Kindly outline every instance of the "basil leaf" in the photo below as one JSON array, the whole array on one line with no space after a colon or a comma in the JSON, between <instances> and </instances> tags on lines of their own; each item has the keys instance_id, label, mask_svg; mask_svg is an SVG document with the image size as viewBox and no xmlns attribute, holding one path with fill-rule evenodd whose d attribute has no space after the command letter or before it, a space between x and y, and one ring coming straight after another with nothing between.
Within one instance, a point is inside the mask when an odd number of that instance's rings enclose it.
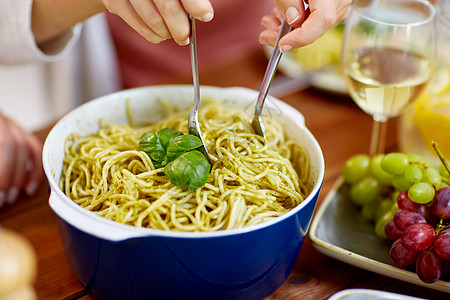
<instances>
[{"instance_id":1,"label":"basil leaf","mask_svg":"<svg viewBox=\"0 0 450 300\"><path fill-rule=\"evenodd\" d=\"M183 135L172 138L166 150L166 159L165 159L167 163L173 160L178 157L182 154L189 151L196 149L202 145L202 141L197 137L193 135Z\"/></svg>"},{"instance_id":2,"label":"basil leaf","mask_svg":"<svg viewBox=\"0 0 450 300\"><path fill-rule=\"evenodd\" d=\"M139 150L145 152L150 158L156 168L164 167L164 173L171 181L175 185L183 187L188 187L189 191L193 192L197 188L203 186L207 181L211 167L208 161L203 154L195 149L202 145L202 141L197 137L193 135L185 135L180 132L170 128L165 128L155 132L147 132L143 134L139 143Z\"/></svg>"},{"instance_id":3,"label":"basil leaf","mask_svg":"<svg viewBox=\"0 0 450 300\"><path fill-rule=\"evenodd\" d=\"M163 166L162 163L165 157L166 151L161 142L157 134L149 131L144 133L141 137L139 144L139 150L145 152L151 159L155 167L155 168L159 168Z\"/></svg>"},{"instance_id":4,"label":"basil leaf","mask_svg":"<svg viewBox=\"0 0 450 300\"><path fill-rule=\"evenodd\" d=\"M161 142L162 146L166 149L167 149L168 145L172 138L183 135L183 133L175 130L171 128L164 128L156 132Z\"/></svg>"},{"instance_id":5,"label":"basil leaf","mask_svg":"<svg viewBox=\"0 0 450 300\"><path fill-rule=\"evenodd\" d=\"M174 185L182 187L188 187L188 190L192 192L197 188L202 187L206 183L209 176L210 169L210 165L206 158L205 158L203 154L196 150L195 150L184 153L177 158L166 165L164 169L164 173L170 180Z\"/></svg>"},{"instance_id":6,"label":"basil leaf","mask_svg":"<svg viewBox=\"0 0 450 300\"><path fill-rule=\"evenodd\" d=\"M174 137L183 135L183 133L170 128L163 128L155 133L153 132L147 132L143 134L139 143L139 150L145 152L151 159L156 169L164 166L168 162L166 159L166 150L170 142Z\"/></svg>"}]
</instances>

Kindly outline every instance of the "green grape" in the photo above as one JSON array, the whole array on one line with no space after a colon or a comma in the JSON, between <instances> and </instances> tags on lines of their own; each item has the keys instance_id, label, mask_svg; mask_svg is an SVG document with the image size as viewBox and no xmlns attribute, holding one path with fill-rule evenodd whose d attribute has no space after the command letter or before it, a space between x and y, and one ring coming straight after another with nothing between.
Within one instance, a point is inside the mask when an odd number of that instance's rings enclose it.
<instances>
[{"instance_id":1,"label":"green grape","mask_svg":"<svg viewBox=\"0 0 450 300\"><path fill-rule=\"evenodd\" d=\"M408 190L413 184L412 182L405 179L404 174L396 174L398 175L394 175L392 180L392 184L396 191L401 191Z\"/></svg>"},{"instance_id":2,"label":"green grape","mask_svg":"<svg viewBox=\"0 0 450 300\"><path fill-rule=\"evenodd\" d=\"M392 205L390 209L390 210L392 214L392 215L396 215L394 214L399 210L398 203L396 200L394 201L393 201Z\"/></svg>"},{"instance_id":3,"label":"green grape","mask_svg":"<svg viewBox=\"0 0 450 300\"><path fill-rule=\"evenodd\" d=\"M419 163L424 165L429 166L430 164L429 160L423 156L416 154L410 153L406 154L406 155L410 163Z\"/></svg>"},{"instance_id":4,"label":"green grape","mask_svg":"<svg viewBox=\"0 0 450 300\"><path fill-rule=\"evenodd\" d=\"M374 218L375 222L377 222L386 212L390 210L392 206L394 201L390 199L387 198L377 203L377 208L376 206Z\"/></svg>"},{"instance_id":5,"label":"green grape","mask_svg":"<svg viewBox=\"0 0 450 300\"><path fill-rule=\"evenodd\" d=\"M369 172L370 158L368 155L362 154L358 154L351 157L346 161L342 170L342 175L345 181L349 183L354 183L358 181L367 176L368 176Z\"/></svg>"},{"instance_id":6,"label":"green grape","mask_svg":"<svg viewBox=\"0 0 450 300\"><path fill-rule=\"evenodd\" d=\"M413 201L417 203L424 204L431 202L433 199L435 194L435 190L434 189L429 183L425 182L418 182L411 186L411 187L408 191L408 197Z\"/></svg>"},{"instance_id":7,"label":"green grape","mask_svg":"<svg viewBox=\"0 0 450 300\"><path fill-rule=\"evenodd\" d=\"M372 157L371 161L370 166L371 171L375 178L384 184L391 184L393 175L385 171L381 166L381 160L383 159L384 155L385 154L377 154Z\"/></svg>"},{"instance_id":8,"label":"green grape","mask_svg":"<svg viewBox=\"0 0 450 300\"><path fill-rule=\"evenodd\" d=\"M394 191L392 194L391 192L390 199L396 202L397 204L397 198L400 192L401 191Z\"/></svg>"},{"instance_id":9,"label":"green grape","mask_svg":"<svg viewBox=\"0 0 450 300\"><path fill-rule=\"evenodd\" d=\"M368 176L359 181L350 187L350 197L353 202L358 205L363 205L370 202L374 201L378 197L380 188L380 184L374 177Z\"/></svg>"},{"instance_id":10,"label":"green grape","mask_svg":"<svg viewBox=\"0 0 450 300\"><path fill-rule=\"evenodd\" d=\"M404 177L406 181L409 181L413 183L419 182L422 180L423 174L420 166L416 164L411 164L407 166L404 173Z\"/></svg>"},{"instance_id":11,"label":"green grape","mask_svg":"<svg viewBox=\"0 0 450 300\"><path fill-rule=\"evenodd\" d=\"M440 189L441 185L441 177L438 170L437 170L433 168L429 167L430 168L426 168L423 173L423 177L422 181L428 183L433 186L434 186L436 190Z\"/></svg>"},{"instance_id":12,"label":"green grape","mask_svg":"<svg viewBox=\"0 0 450 300\"><path fill-rule=\"evenodd\" d=\"M361 211L361 215L367 220L371 221L375 219L375 213L380 201L374 200L376 201L369 202L362 205Z\"/></svg>"},{"instance_id":13,"label":"green grape","mask_svg":"<svg viewBox=\"0 0 450 300\"><path fill-rule=\"evenodd\" d=\"M385 229L386 223L393 219L395 214L398 210L399 209L397 201L396 200L391 202L392 203L389 209L387 209L385 213L380 215L379 217L376 221L374 231L375 229L375 234L379 237L383 238L387 238L385 233Z\"/></svg>"},{"instance_id":14,"label":"green grape","mask_svg":"<svg viewBox=\"0 0 450 300\"><path fill-rule=\"evenodd\" d=\"M385 233L385 229L386 223L393 219L395 213L391 213L393 212L390 210L389 210L376 221L374 230L376 235L377 236L381 238L387 238Z\"/></svg>"},{"instance_id":15,"label":"green grape","mask_svg":"<svg viewBox=\"0 0 450 300\"><path fill-rule=\"evenodd\" d=\"M416 164L420 169L422 173L422 178L423 176L423 172L426 171L424 170L430 166L423 165L425 164L417 163Z\"/></svg>"},{"instance_id":16,"label":"green grape","mask_svg":"<svg viewBox=\"0 0 450 300\"><path fill-rule=\"evenodd\" d=\"M393 152L391 153L385 154L383 158L380 163L381 167L387 172L396 175L404 173L406 168L409 164L408 158L406 154L398 152Z\"/></svg>"}]
</instances>

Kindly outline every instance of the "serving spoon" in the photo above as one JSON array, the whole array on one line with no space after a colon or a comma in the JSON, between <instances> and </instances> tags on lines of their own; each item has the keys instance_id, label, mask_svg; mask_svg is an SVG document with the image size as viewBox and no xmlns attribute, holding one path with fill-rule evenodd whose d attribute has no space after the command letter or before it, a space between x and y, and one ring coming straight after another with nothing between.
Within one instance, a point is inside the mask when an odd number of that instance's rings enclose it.
<instances>
[{"instance_id":1,"label":"serving spoon","mask_svg":"<svg viewBox=\"0 0 450 300\"><path fill-rule=\"evenodd\" d=\"M196 40L195 19L189 14L189 20L191 29L190 38L190 53L192 72L193 77L194 95L194 102L188 118L188 128L189 134L195 135L201 140L202 144L198 149L205 157L212 166L212 162L210 156L205 146L204 140L203 140L198 120L198 112L200 104L200 91L198 71L197 57Z\"/></svg>"},{"instance_id":2,"label":"serving spoon","mask_svg":"<svg viewBox=\"0 0 450 300\"><path fill-rule=\"evenodd\" d=\"M255 133L265 138L266 140L266 136L264 124L262 117L262 111L264 103L268 93L269 89L277 68L279 62L281 58L282 54L278 46L279 40L287 33L292 30L292 27L283 19L282 23L280 27L276 42L267 67L265 73L260 89L258 96L253 119L252 122L252 126Z\"/></svg>"}]
</instances>

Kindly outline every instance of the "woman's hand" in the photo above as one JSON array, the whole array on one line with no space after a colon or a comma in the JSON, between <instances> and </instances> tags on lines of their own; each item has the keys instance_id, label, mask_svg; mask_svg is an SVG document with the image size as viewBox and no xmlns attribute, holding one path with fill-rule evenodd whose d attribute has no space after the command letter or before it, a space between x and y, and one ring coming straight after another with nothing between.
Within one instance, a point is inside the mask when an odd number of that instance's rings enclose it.
<instances>
[{"instance_id":1,"label":"woman's hand","mask_svg":"<svg viewBox=\"0 0 450 300\"><path fill-rule=\"evenodd\" d=\"M213 18L214 12L211 4L209 0L79 0L65 1L43 0L34 0L32 12L32 29L37 43L41 44L51 40L78 23L83 21L96 14L105 11L106 9L122 18L129 25L149 41L153 43L158 43L164 40L173 38L179 45L187 45L189 41L190 28L187 13L201 21L208 22Z\"/></svg>"},{"instance_id":2,"label":"woman's hand","mask_svg":"<svg viewBox=\"0 0 450 300\"><path fill-rule=\"evenodd\" d=\"M185 45L189 44L190 27L187 12L198 20L206 22L210 21L214 17L214 12L211 3L207 0L103 0L103 3L110 12L119 16L134 29L149 41L153 43L158 43L167 39L173 38L178 45Z\"/></svg>"},{"instance_id":3,"label":"woman's hand","mask_svg":"<svg viewBox=\"0 0 450 300\"><path fill-rule=\"evenodd\" d=\"M34 194L42 181L44 176L41 157L42 151L42 144L35 136L25 131L10 119L0 113L0 208L7 203L11 204L17 199L21 191L23 191L30 196Z\"/></svg>"},{"instance_id":4,"label":"woman's hand","mask_svg":"<svg viewBox=\"0 0 450 300\"><path fill-rule=\"evenodd\" d=\"M313 0L305 1L308 6L306 11L303 0L275 0L277 8L273 10L272 15L265 16L262 20L262 24L266 29L260 35L260 39L261 43L265 43L273 46L277 38L279 25L281 24L281 19L284 18L294 29L280 40L279 45L281 51L284 52L310 44L326 32L328 29L333 27L345 20L348 14L348 9L353 0Z\"/></svg>"}]
</instances>

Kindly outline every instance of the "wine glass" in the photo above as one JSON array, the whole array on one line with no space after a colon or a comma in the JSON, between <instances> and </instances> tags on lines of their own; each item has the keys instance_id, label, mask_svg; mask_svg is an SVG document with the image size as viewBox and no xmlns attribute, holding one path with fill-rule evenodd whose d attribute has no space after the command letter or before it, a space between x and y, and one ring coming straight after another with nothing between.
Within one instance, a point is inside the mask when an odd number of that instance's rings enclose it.
<instances>
[{"instance_id":1,"label":"wine glass","mask_svg":"<svg viewBox=\"0 0 450 300\"><path fill-rule=\"evenodd\" d=\"M425 0L354 0L349 15L346 21L341 56L341 66L343 75L351 97L362 110L373 117L373 126L369 154L383 153L385 145L386 123L389 118L400 115L408 104L415 100L430 80L434 71L436 43L435 14L435 7Z\"/></svg>"}]
</instances>

